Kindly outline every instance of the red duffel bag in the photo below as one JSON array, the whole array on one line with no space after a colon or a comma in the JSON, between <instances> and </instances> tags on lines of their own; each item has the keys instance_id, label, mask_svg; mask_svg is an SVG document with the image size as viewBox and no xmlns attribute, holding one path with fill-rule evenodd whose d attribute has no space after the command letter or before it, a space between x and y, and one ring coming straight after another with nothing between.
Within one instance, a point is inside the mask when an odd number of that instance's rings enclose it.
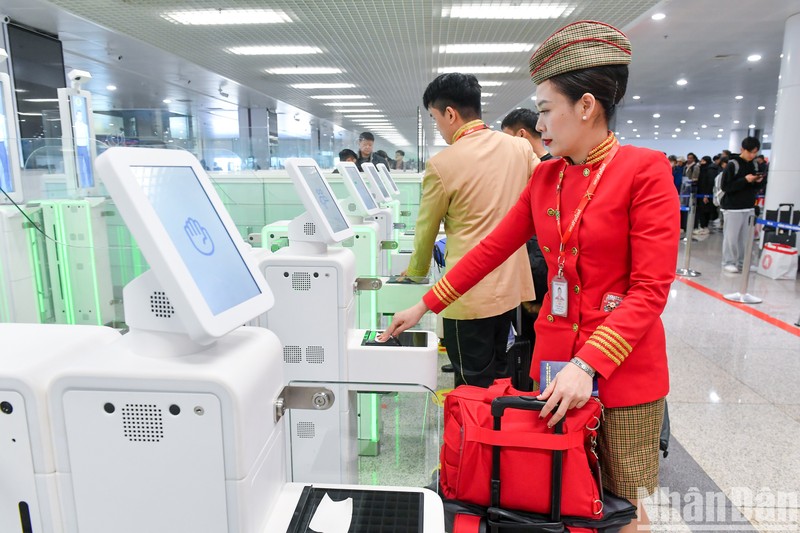
<instances>
[{"instance_id":1,"label":"red duffel bag","mask_svg":"<svg viewBox=\"0 0 800 533\"><path fill-rule=\"evenodd\" d=\"M581 408L569 410L563 422L563 434L555 435L553 428L547 428L547 418L541 419L538 411L510 410L503 415L501 431L493 431L492 399L502 396L537 396L539 392L522 392L513 388L509 379L501 379L488 388L464 385L458 387L444 398L444 441L441 451L440 485L444 497L488 507L492 505L490 492L493 447L500 446L500 508L544 514L551 511L551 481L554 450L562 450L563 463L561 511L563 515L596 519L602 518L602 494L598 484L599 468L594 450L602 413L602 404L594 397Z\"/></svg>"}]
</instances>

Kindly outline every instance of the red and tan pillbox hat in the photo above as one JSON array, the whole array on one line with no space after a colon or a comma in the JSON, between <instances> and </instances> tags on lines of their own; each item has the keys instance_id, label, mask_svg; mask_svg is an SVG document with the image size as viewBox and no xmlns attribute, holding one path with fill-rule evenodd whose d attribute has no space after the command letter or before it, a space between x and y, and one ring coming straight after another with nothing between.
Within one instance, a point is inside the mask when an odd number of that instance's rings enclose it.
<instances>
[{"instance_id":1,"label":"red and tan pillbox hat","mask_svg":"<svg viewBox=\"0 0 800 533\"><path fill-rule=\"evenodd\" d=\"M530 69L532 81L537 84L555 76L568 72L588 68L607 65L628 64L631 60L631 47L629 39L619 30L605 23L594 21L579 21L561 28L545 40L532 56L530 62Z\"/></svg>"}]
</instances>

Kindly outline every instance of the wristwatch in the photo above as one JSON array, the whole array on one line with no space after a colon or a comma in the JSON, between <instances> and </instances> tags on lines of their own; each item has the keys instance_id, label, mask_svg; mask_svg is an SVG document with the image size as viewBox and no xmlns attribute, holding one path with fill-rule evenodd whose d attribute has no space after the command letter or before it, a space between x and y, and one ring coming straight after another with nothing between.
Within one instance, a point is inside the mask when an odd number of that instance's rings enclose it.
<instances>
[{"instance_id":1,"label":"wristwatch","mask_svg":"<svg viewBox=\"0 0 800 533\"><path fill-rule=\"evenodd\" d=\"M591 378L594 378L596 371L584 361L578 357L574 357L569 361L574 364L582 370L586 372Z\"/></svg>"}]
</instances>

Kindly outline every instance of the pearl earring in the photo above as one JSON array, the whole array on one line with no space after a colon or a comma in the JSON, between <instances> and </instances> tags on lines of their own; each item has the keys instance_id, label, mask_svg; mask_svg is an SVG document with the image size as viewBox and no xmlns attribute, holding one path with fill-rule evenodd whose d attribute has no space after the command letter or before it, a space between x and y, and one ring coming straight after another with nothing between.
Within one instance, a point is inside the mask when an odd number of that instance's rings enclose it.
<instances>
[{"instance_id":1,"label":"pearl earring","mask_svg":"<svg viewBox=\"0 0 800 533\"><path fill-rule=\"evenodd\" d=\"M582 120L586 121L587 120L587 116L583 115L585 116L582 116Z\"/></svg>"}]
</instances>

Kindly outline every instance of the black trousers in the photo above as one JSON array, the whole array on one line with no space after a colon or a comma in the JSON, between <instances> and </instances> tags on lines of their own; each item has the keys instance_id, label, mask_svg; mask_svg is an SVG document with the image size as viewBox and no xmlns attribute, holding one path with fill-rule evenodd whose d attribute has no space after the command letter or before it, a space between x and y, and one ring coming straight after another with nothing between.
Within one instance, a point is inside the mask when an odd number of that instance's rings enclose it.
<instances>
[{"instance_id":1,"label":"black trousers","mask_svg":"<svg viewBox=\"0 0 800 533\"><path fill-rule=\"evenodd\" d=\"M454 368L454 386L466 384L487 387L497 378L507 376L508 366L506 351L510 327L516 313L516 308L499 315L485 318L468 320L443 319L444 341L448 356Z\"/></svg>"}]
</instances>

